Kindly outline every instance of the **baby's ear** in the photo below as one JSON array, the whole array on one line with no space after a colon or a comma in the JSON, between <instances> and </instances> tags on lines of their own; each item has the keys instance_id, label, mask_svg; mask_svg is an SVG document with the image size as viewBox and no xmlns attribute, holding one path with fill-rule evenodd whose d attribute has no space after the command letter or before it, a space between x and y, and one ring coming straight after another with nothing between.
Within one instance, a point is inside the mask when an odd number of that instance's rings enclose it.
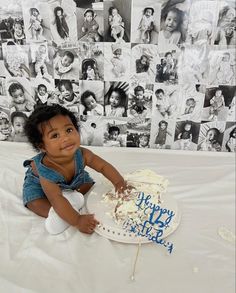
<instances>
[{"instance_id":1,"label":"baby's ear","mask_svg":"<svg viewBox=\"0 0 236 293\"><path fill-rule=\"evenodd\" d=\"M44 145L45 144L41 143L38 145L38 149L39 148L41 152L46 152L45 147L44 149Z\"/></svg>"}]
</instances>

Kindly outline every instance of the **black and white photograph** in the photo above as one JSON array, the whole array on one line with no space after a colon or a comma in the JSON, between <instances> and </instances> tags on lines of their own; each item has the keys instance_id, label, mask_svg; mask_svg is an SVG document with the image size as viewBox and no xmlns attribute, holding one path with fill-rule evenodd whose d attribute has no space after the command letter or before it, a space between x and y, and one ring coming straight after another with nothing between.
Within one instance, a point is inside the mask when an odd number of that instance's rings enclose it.
<instances>
[{"instance_id":1,"label":"black and white photograph","mask_svg":"<svg viewBox=\"0 0 236 293\"><path fill-rule=\"evenodd\" d=\"M201 124L200 129L198 143L197 149L200 151L222 152L222 147L223 135L225 128L225 122L221 122L215 121L217 122L206 122Z\"/></svg>"},{"instance_id":2,"label":"black and white photograph","mask_svg":"<svg viewBox=\"0 0 236 293\"><path fill-rule=\"evenodd\" d=\"M28 117L33 110L35 105L35 103L33 95L33 91L31 82L28 79L24 78L15 77L13 78L7 78L6 83L7 91L9 99L9 107L10 113L17 111L24 112Z\"/></svg>"},{"instance_id":3,"label":"black and white photograph","mask_svg":"<svg viewBox=\"0 0 236 293\"><path fill-rule=\"evenodd\" d=\"M29 46L27 45L20 45L12 44L8 42L9 43L3 43L2 46L4 65L7 73L6 77L19 77L30 78L29 61Z\"/></svg>"},{"instance_id":4,"label":"black and white photograph","mask_svg":"<svg viewBox=\"0 0 236 293\"><path fill-rule=\"evenodd\" d=\"M151 148L162 149L170 149L172 144L173 144L174 139L175 127L175 120L169 119L156 119L156 117L152 117L151 129L150 146Z\"/></svg>"},{"instance_id":5,"label":"black and white photograph","mask_svg":"<svg viewBox=\"0 0 236 293\"><path fill-rule=\"evenodd\" d=\"M45 40L44 42L36 43L31 43L30 46L30 62L29 67L30 65L30 72L31 78L43 78L48 80L52 80L54 75L53 72L53 60L50 58L48 48L48 44Z\"/></svg>"},{"instance_id":6,"label":"black and white photograph","mask_svg":"<svg viewBox=\"0 0 236 293\"><path fill-rule=\"evenodd\" d=\"M79 78L83 80L104 80L104 47L103 43L97 43L79 42L78 45L77 55L78 55L80 67L79 68Z\"/></svg>"},{"instance_id":7,"label":"black and white photograph","mask_svg":"<svg viewBox=\"0 0 236 293\"><path fill-rule=\"evenodd\" d=\"M77 48L68 48L64 49L60 48L55 48L54 53L53 65L54 69L54 78L57 79L75 79L79 77L79 70L81 65L77 53Z\"/></svg>"},{"instance_id":8,"label":"black and white photograph","mask_svg":"<svg viewBox=\"0 0 236 293\"><path fill-rule=\"evenodd\" d=\"M220 86L216 87L210 87L206 89L205 99L204 104L204 106L202 114L202 120L205 121L226 121L228 115L229 107L231 107L231 103L232 103L235 92L236 87L234 86Z\"/></svg>"},{"instance_id":9,"label":"black and white photograph","mask_svg":"<svg viewBox=\"0 0 236 293\"><path fill-rule=\"evenodd\" d=\"M127 120L126 122L124 118L115 118L115 119L111 117L110 118L106 117L104 120L105 126L104 131L104 135L103 146L110 147L126 147L127 131Z\"/></svg>"},{"instance_id":10,"label":"black and white photograph","mask_svg":"<svg viewBox=\"0 0 236 293\"><path fill-rule=\"evenodd\" d=\"M80 95L81 111L81 115L96 116L103 116L104 114L104 83L101 81L86 81L84 80L80 82Z\"/></svg>"},{"instance_id":11,"label":"black and white photograph","mask_svg":"<svg viewBox=\"0 0 236 293\"><path fill-rule=\"evenodd\" d=\"M77 8L76 12L77 16L78 39L79 41L88 42L103 42L104 28L103 5L99 10L97 9L95 10L91 8L83 9L85 8Z\"/></svg>"},{"instance_id":12,"label":"black and white photograph","mask_svg":"<svg viewBox=\"0 0 236 293\"><path fill-rule=\"evenodd\" d=\"M185 47L181 48L181 52L178 59L178 75L179 83L182 84L207 84L209 71L209 62L208 58L209 48L207 45L197 46L198 45L193 46L187 45Z\"/></svg>"},{"instance_id":13,"label":"black and white photograph","mask_svg":"<svg viewBox=\"0 0 236 293\"><path fill-rule=\"evenodd\" d=\"M114 0L112 1L105 1L104 4L104 41L109 42L130 42L131 34L131 0L126 0L125 2L121 0Z\"/></svg>"},{"instance_id":14,"label":"black and white photograph","mask_svg":"<svg viewBox=\"0 0 236 293\"><path fill-rule=\"evenodd\" d=\"M215 1L204 1L206 0L198 1L193 1L190 9L188 27L187 37L187 41L189 44L202 46L205 45L213 45L214 41L214 33L215 33L214 29L217 23L217 15L218 3Z\"/></svg>"},{"instance_id":15,"label":"black and white photograph","mask_svg":"<svg viewBox=\"0 0 236 293\"><path fill-rule=\"evenodd\" d=\"M177 54L175 50L163 53L160 54L160 61L161 62L156 65L156 73L155 82L159 83L172 84L177 84L178 82L178 75L177 71L178 63L178 52Z\"/></svg>"},{"instance_id":16,"label":"black and white photograph","mask_svg":"<svg viewBox=\"0 0 236 293\"><path fill-rule=\"evenodd\" d=\"M153 84L139 83L134 83L130 85L130 91L128 103L128 120L131 121L138 121L141 119L151 118L152 110L152 101L154 85Z\"/></svg>"},{"instance_id":17,"label":"black and white photograph","mask_svg":"<svg viewBox=\"0 0 236 293\"><path fill-rule=\"evenodd\" d=\"M77 28L76 5L74 1L72 0L50 0L52 1L48 1L49 5L48 10L50 22L51 38L56 44L65 44L73 42L78 39Z\"/></svg>"},{"instance_id":18,"label":"black and white photograph","mask_svg":"<svg viewBox=\"0 0 236 293\"><path fill-rule=\"evenodd\" d=\"M8 108L4 107L0 104L0 141L11 141L11 136L12 130L10 120L10 113Z\"/></svg>"},{"instance_id":19,"label":"black and white photograph","mask_svg":"<svg viewBox=\"0 0 236 293\"><path fill-rule=\"evenodd\" d=\"M54 83L51 82L44 78L36 78L31 80L32 87L34 100L35 101L35 105L34 107L42 105L48 105L52 103L52 102L55 98L55 87ZM60 101L56 100L54 104L56 104Z\"/></svg>"},{"instance_id":20,"label":"black and white photograph","mask_svg":"<svg viewBox=\"0 0 236 293\"><path fill-rule=\"evenodd\" d=\"M127 117L128 96L129 94L129 84L125 82L117 82L113 81L115 82L105 82L104 93L105 116L116 117Z\"/></svg>"},{"instance_id":21,"label":"black and white photograph","mask_svg":"<svg viewBox=\"0 0 236 293\"><path fill-rule=\"evenodd\" d=\"M80 93L80 86L79 81L71 80L59 79L61 80L57 79L55 81L56 90L59 104L67 108L72 112L76 115L75 116L79 118L80 113L81 114Z\"/></svg>"},{"instance_id":22,"label":"black and white photograph","mask_svg":"<svg viewBox=\"0 0 236 293\"><path fill-rule=\"evenodd\" d=\"M131 80L139 82L146 82L153 83L155 82L156 72L156 65L161 63L157 45L138 44L132 45L131 74Z\"/></svg>"},{"instance_id":23,"label":"black and white photograph","mask_svg":"<svg viewBox=\"0 0 236 293\"><path fill-rule=\"evenodd\" d=\"M158 44L158 33L160 30L160 20L161 8L161 4L156 2L152 0L138 0L133 2L132 11L131 34L131 43Z\"/></svg>"},{"instance_id":24,"label":"black and white photograph","mask_svg":"<svg viewBox=\"0 0 236 293\"><path fill-rule=\"evenodd\" d=\"M81 144L88 146L103 146L104 123L103 117L99 116L80 115L80 130Z\"/></svg>"},{"instance_id":25,"label":"black and white photograph","mask_svg":"<svg viewBox=\"0 0 236 293\"><path fill-rule=\"evenodd\" d=\"M227 1L221 1L217 3L219 7L218 20L216 30L216 32L214 36L214 45L225 46L229 47L227 48L234 47L236 44L236 34L235 30L236 24L235 17L236 13L235 2L230 0L225 0Z\"/></svg>"},{"instance_id":26,"label":"black and white photograph","mask_svg":"<svg viewBox=\"0 0 236 293\"><path fill-rule=\"evenodd\" d=\"M50 40L52 39L50 26L49 10L49 6L47 2L43 1L29 0L25 0L27 1L22 1L22 8L24 20L25 29L25 33L27 42L38 42L46 40Z\"/></svg>"},{"instance_id":27,"label":"black and white photograph","mask_svg":"<svg viewBox=\"0 0 236 293\"><path fill-rule=\"evenodd\" d=\"M188 120L196 122L200 122L201 120L204 102L205 96L205 88L200 85L186 84L181 87L181 91L180 94L181 98L179 103L178 104L178 111L177 120Z\"/></svg>"},{"instance_id":28,"label":"black and white photograph","mask_svg":"<svg viewBox=\"0 0 236 293\"><path fill-rule=\"evenodd\" d=\"M130 68L131 52L131 48L129 43L121 43L115 42L117 43L104 43L104 80L109 81L109 80L126 81L129 79L130 75Z\"/></svg>"},{"instance_id":29,"label":"black and white photograph","mask_svg":"<svg viewBox=\"0 0 236 293\"><path fill-rule=\"evenodd\" d=\"M128 122L127 127L127 147L150 148L150 142L151 124L151 120L149 119L142 119L144 120L140 122L142 123L138 123Z\"/></svg>"},{"instance_id":30,"label":"black and white photograph","mask_svg":"<svg viewBox=\"0 0 236 293\"><path fill-rule=\"evenodd\" d=\"M232 49L223 50L219 50L215 49L217 50L211 50L208 55L209 61L210 70L209 71L208 84L211 85L235 85L236 83L235 75L236 69L236 62L235 51Z\"/></svg>"},{"instance_id":31,"label":"black and white photograph","mask_svg":"<svg viewBox=\"0 0 236 293\"><path fill-rule=\"evenodd\" d=\"M172 149L183 150L192 150L192 151L197 149L198 139L200 127L200 123L192 122L194 121L184 120L186 121L182 121L176 122L175 132L174 141L173 145L171 147Z\"/></svg>"},{"instance_id":32,"label":"black and white photograph","mask_svg":"<svg viewBox=\"0 0 236 293\"><path fill-rule=\"evenodd\" d=\"M234 122L235 123L230 122L226 122L226 125L223 138L222 147L222 151L232 152L235 153L236 151L236 123Z\"/></svg>"},{"instance_id":33,"label":"black and white photograph","mask_svg":"<svg viewBox=\"0 0 236 293\"><path fill-rule=\"evenodd\" d=\"M179 102L181 98L180 95L180 87L175 85L168 85L168 86L161 84L155 84L154 87L153 103L153 107L152 116L157 117L159 118L157 119L172 119L176 118Z\"/></svg>"}]
</instances>

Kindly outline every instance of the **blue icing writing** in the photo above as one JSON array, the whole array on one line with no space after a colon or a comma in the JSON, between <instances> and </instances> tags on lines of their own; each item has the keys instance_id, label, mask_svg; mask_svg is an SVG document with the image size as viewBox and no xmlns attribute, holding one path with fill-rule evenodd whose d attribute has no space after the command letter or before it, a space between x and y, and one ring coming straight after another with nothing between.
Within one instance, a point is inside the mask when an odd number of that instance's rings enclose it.
<instances>
[{"instance_id":1,"label":"blue icing writing","mask_svg":"<svg viewBox=\"0 0 236 293\"><path fill-rule=\"evenodd\" d=\"M163 234L163 229L166 229L173 218L175 214L173 211L163 208L158 205L151 202L151 195L145 195L144 192L140 192L137 198L136 205L138 209L143 211L144 215L148 216L148 220L141 222L134 221L132 218L128 218L123 224L123 228L129 232L133 233L137 236L146 237L151 241L166 247L169 253L172 253L173 249L173 244L162 239L161 238Z\"/></svg>"}]
</instances>

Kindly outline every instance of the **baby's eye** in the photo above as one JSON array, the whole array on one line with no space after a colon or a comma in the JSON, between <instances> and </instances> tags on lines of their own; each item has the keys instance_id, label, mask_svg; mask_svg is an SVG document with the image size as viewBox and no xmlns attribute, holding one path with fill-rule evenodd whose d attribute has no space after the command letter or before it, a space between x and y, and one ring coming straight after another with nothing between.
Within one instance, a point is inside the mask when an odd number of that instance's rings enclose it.
<instances>
[{"instance_id":1,"label":"baby's eye","mask_svg":"<svg viewBox=\"0 0 236 293\"><path fill-rule=\"evenodd\" d=\"M73 131L73 128L71 127L69 128L67 128L66 132L69 133Z\"/></svg>"},{"instance_id":2,"label":"baby's eye","mask_svg":"<svg viewBox=\"0 0 236 293\"><path fill-rule=\"evenodd\" d=\"M57 133L53 133L55 134L52 134L50 138L53 139L58 138L59 135Z\"/></svg>"}]
</instances>

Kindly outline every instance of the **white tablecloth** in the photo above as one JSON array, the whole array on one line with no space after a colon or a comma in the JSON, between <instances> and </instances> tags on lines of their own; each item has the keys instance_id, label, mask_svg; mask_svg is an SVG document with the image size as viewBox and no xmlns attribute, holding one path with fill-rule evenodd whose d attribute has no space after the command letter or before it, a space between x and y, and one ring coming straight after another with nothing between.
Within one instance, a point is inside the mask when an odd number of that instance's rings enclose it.
<instances>
[{"instance_id":1,"label":"white tablecloth","mask_svg":"<svg viewBox=\"0 0 236 293\"><path fill-rule=\"evenodd\" d=\"M151 169L168 178L170 182L168 191L177 201L182 217L178 229L167 238L175 244L172 254L168 254L165 248L154 243L142 245L137 262L135 280L130 279L137 250L137 245L118 243L102 237L95 233L89 236L81 233L71 227L62 234L57 236L48 235L44 227L44 220L23 207L21 197L21 185L23 181L24 171L21 162L34 154L26 144L0 142L0 195L0 292L7 293L29 293L33 292L54 293L117 293L130 292L141 293L145 292L180 293L235 293L235 244L221 237L218 232L222 227L235 233L235 156L227 153L216 153L166 151L118 148L90 148L95 152L116 166L123 174L140 169ZM103 180L99 175L89 170L97 181Z\"/></svg>"}]
</instances>

